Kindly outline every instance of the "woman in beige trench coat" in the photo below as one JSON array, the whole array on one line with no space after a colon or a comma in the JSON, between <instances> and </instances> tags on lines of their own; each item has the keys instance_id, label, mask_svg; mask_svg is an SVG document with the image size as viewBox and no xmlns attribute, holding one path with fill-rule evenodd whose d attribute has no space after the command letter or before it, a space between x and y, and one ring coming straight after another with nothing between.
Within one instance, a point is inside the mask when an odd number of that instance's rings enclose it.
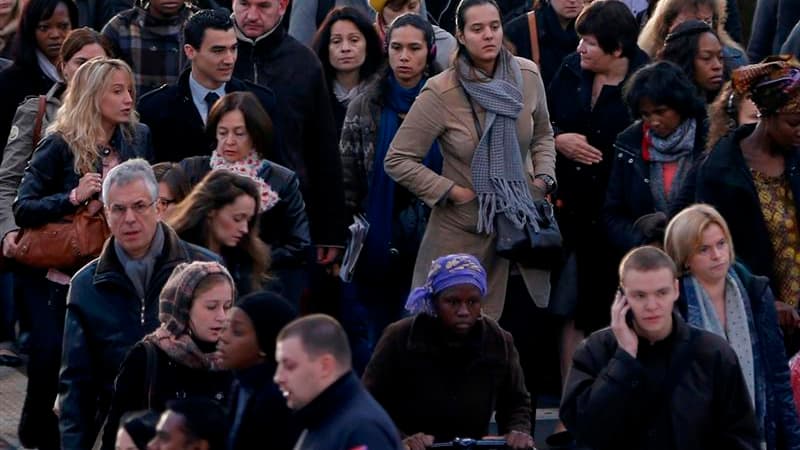
<instances>
[{"instance_id":1,"label":"woman in beige trench coat","mask_svg":"<svg viewBox=\"0 0 800 450\"><path fill-rule=\"evenodd\" d=\"M412 288L424 284L431 261L438 257L453 253L467 253L475 255L487 269L490 289L483 313L498 320L502 313L508 279L510 262L495 253L496 234L491 230L478 230L479 202L476 196L473 177L473 158L479 145L481 132L486 126L487 110L466 91L469 83L489 85L496 77L521 87L521 110L516 117L516 137L519 143L520 161L524 161L524 177L533 199L541 198L555 185L555 149L544 90L538 67L529 60L513 57L502 46L503 35L499 9L493 0L465 0L458 7L456 36L460 44L454 66L429 80L410 110L393 140L385 160L385 170L393 179L433 208L417 258ZM519 266L520 270L530 295L538 306L546 307L549 296L549 272ZM443 157L442 175L438 175L421 163L434 139L438 140ZM503 148L490 147L488 154L492 163L503 152ZM497 134L498 115L489 127Z\"/></svg>"}]
</instances>

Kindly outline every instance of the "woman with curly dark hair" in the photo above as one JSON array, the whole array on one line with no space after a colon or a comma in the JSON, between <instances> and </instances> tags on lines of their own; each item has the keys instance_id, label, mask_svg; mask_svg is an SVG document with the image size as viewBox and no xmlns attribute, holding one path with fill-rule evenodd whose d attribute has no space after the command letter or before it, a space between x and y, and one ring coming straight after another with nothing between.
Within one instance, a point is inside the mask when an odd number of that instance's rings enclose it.
<instances>
[{"instance_id":1,"label":"woman with curly dark hair","mask_svg":"<svg viewBox=\"0 0 800 450\"><path fill-rule=\"evenodd\" d=\"M663 61L646 66L635 73L624 87L624 97L633 117L641 118L617 136L611 174L603 210L603 218L611 244L620 257L636 246L661 242L668 217L690 203L681 199L681 188L687 180L692 167L703 152L706 134L704 101L696 93L692 83L676 64Z\"/></svg>"},{"instance_id":2,"label":"woman with curly dark hair","mask_svg":"<svg viewBox=\"0 0 800 450\"><path fill-rule=\"evenodd\" d=\"M664 47L658 52L658 59L673 62L679 66L695 85L698 92L709 102L713 101L728 76L725 69L722 43L710 26L700 20L689 20L678 25L666 38Z\"/></svg>"},{"instance_id":3,"label":"woman with curly dark hair","mask_svg":"<svg viewBox=\"0 0 800 450\"><path fill-rule=\"evenodd\" d=\"M208 174L176 208L167 221L183 240L207 248L222 257L235 282L237 292L244 294L259 290L263 287L269 266L269 251L267 246L258 236L258 221L261 202L261 195L259 188L253 180L226 170L216 170Z\"/></svg>"}]
</instances>

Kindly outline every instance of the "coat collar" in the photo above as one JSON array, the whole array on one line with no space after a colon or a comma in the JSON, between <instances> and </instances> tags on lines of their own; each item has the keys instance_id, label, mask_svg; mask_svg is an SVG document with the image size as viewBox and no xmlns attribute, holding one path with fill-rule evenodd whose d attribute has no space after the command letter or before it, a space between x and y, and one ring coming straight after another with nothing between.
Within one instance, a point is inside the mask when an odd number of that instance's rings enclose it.
<instances>
[{"instance_id":1,"label":"coat collar","mask_svg":"<svg viewBox=\"0 0 800 450\"><path fill-rule=\"evenodd\" d=\"M262 35L254 39L248 38L240 28L239 28L234 16L232 15L234 22L234 27L237 38L239 41L248 44L253 47L271 49L276 47L283 41L287 34L286 27L282 26L281 21L277 24L273 30Z\"/></svg>"},{"instance_id":2,"label":"coat collar","mask_svg":"<svg viewBox=\"0 0 800 450\"><path fill-rule=\"evenodd\" d=\"M466 345L470 353L483 360L500 361L507 360L506 348L503 338L503 330L490 318L483 316L476 324L469 337ZM431 317L425 314L418 314L411 319L410 329L406 343L407 349L411 352L440 354L449 351L443 339L443 332L438 318Z\"/></svg>"},{"instance_id":3,"label":"coat collar","mask_svg":"<svg viewBox=\"0 0 800 450\"><path fill-rule=\"evenodd\" d=\"M337 380L330 385L308 404L296 412L296 417L304 428L315 428L325 421L340 414L345 404L356 396L362 388L359 380L352 371L348 371Z\"/></svg>"},{"instance_id":4,"label":"coat collar","mask_svg":"<svg viewBox=\"0 0 800 450\"><path fill-rule=\"evenodd\" d=\"M97 264L93 279L94 284L99 284L121 276L127 278L124 268L116 254L114 247L114 243L115 239L112 235L105 243L102 251L98 259ZM158 223L164 232L164 246L162 252L156 259L154 275L159 268L169 265L173 265L190 259L186 250L180 245L181 241L177 235L170 227L163 223Z\"/></svg>"},{"instance_id":5,"label":"coat collar","mask_svg":"<svg viewBox=\"0 0 800 450\"><path fill-rule=\"evenodd\" d=\"M180 74L177 85L181 94L190 99L192 97L189 79L191 72L191 67L189 67ZM227 93L249 90L245 83L241 80L232 76L229 81L225 83L224 89L226 94Z\"/></svg>"}]
</instances>

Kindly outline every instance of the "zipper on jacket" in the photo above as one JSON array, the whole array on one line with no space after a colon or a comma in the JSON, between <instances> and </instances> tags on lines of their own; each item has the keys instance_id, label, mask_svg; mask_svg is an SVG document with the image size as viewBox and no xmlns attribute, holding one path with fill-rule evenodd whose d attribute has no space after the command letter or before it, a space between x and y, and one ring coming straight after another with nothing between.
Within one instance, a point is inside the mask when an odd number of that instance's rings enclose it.
<instances>
[{"instance_id":1,"label":"zipper on jacket","mask_svg":"<svg viewBox=\"0 0 800 450\"><path fill-rule=\"evenodd\" d=\"M255 52L253 51L251 52L251 56L253 63L253 79L255 84L258 84L258 76L257 65L254 57L253 56Z\"/></svg>"}]
</instances>

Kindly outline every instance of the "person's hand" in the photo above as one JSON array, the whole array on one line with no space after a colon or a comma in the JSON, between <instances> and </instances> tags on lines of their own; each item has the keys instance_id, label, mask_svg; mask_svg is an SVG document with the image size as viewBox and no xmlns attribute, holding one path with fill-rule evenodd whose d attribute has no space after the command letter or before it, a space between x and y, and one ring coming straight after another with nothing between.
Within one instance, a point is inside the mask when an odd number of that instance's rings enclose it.
<instances>
[{"instance_id":1,"label":"person's hand","mask_svg":"<svg viewBox=\"0 0 800 450\"><path fill-rule=\"evenodd\" d=\"M585 136L577 133L563 133L555 137L555 149L571 160L587 165L596 164L602 161L602 152L589 144Z\"/></svg>"},{"instance_id":2,"label":"person's hand","mask_svg":"<svg viewBox=\"0 0 800 450\"><path fill-rule=\"evenodd\" d=\"M506 445L508 448L515 449L528 449L535 448L535 445L533 437L527 433L522 432L518 431L512 431L505 435Z\"/></svg>"},{"instance_id":3,"label":"person's hand","mask_svg":"<svg viewBox=\"0 0 800 450\"><path fill-rule=\"evenodd\" d=\"M781 301L775 301L775 306L778 316L779 325L786 330L796 328L800 322L800 316L794 307Z\"/></svg>"},{"instance_id":4,"label":"person's hand","mask_svg":"<svg viewBox=\"0 0 800 450\"><path fill-rule=\"evenodd\" d=\"M635 358L638 350L638 337L632 328L626 323L626 315L631 308L622 292L618 291L611 308L611 329L620 347Z\"/></svg>"},{"instance_id":5,"label":"person's hand","mask_svg":"<svg viewBox=\"0 0 800 450\"><path fill-rule=\"evenodd\" d=\"M459 204L463 204L468 202L472 200L476 197L476 193L472 190L458 185L453 185L448 194L448 198L454 203Z\"/></svg>"},{"instance_id":6,"label":"person's hand","mask_svg":"<svg viewBox=\"0 0 800 450\"><path fill-rule=\"evenodd\" d=\"M424 450L429 446L433 445L434 441L434 436L422 433L417 433L407 437L403 440L404 448L411 450Z\"/></svg>"},{"instance_id":7,"label":"person's hand","mask_svg":"<svg viewBox=\"0 0 800 450\"><path fill-rule=\"evenodd\" d=\"M81 178L76 189L76 196L79 203L82 203L91 197L96 193L100 192L102 188L102 176L98 173L87 173Z\"/></svg>"},{"instance_id":8,"label":"person's hand","mask_svg":"<svg viewBox=\"0 0 800 450\"><path fill-rule=\"evenodd\" d=\"M321 265L326 266L330 265L338 258L341 249L337 247L325 246L317 246L317 263Z\"/></svg>"},{"instance_id":9,"label":"person's hand","mask_svg":"<svg viewBox=\"0 0 800 450\"><path fill-rule=\"evenodd\" d=\"M642 233L646 240L646 242L659 242L663 241L663 237L668 220L666 215L660 211L644 215L636 219L633 225L634 228Z\"/></svg>"},{"instance_id":10,"label":"person's hand","mask_svg":"<svg viewBox=\"0 0 800 450\"><path fill-rule=\"evenodd\" d=\"M7 258L13 258L17 251L18 247L16 241L19 231L10 231L3 237L2 242L2 255Z\"/></svg>"}]
</instances>

